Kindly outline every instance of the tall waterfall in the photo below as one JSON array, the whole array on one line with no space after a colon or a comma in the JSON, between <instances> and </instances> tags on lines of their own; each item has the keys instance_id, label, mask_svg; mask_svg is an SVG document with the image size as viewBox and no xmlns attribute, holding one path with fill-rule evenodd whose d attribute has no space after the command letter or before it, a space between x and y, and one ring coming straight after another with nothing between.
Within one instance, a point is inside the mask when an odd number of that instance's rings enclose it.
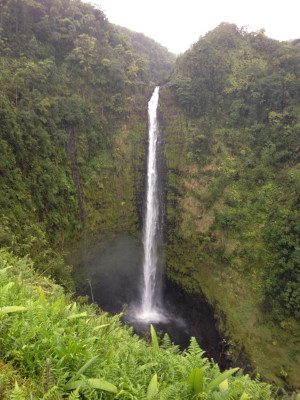
<instances>
[{"instance_id":1,"label":"tall waterfall","mask_svg":"<svg viewBox=\"0 0 300 400\"><path fill-rule=\"evenodd\" d=\"M149 141L148 148L147 177L147 185L146 208L144 223L143 240L144 253L143 270L143 284L142 301L140 318L146 320L153 321L161 319L160 312L157 307L157 297L158 255L158 239L160 228L160 205L158 195L158 178L157 163L158 135L159 131L158 127L157 114L159 95L159 87L156 87L148 104L148 112L149 126L148 137Z\"/></svg>"}]
</instances>

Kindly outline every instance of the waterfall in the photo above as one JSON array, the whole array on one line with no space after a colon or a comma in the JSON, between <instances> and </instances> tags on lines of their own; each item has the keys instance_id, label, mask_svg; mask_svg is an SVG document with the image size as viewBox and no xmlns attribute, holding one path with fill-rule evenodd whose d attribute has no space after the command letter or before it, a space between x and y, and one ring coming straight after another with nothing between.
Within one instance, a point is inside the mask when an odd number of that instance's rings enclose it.
<instances>
[{"instance_id":1,"label":"waterfall","mask_svg":"<svg viewBox=\"0 0 300 400\"><path fill-rule=\"evenodd\" d=\"M158 127L157 114L159 95L159 87L156 87L148 104L148 124L149 122L148 137L149 142L148 147L147 176L147 184L146 207L144 222L143 239L144 256L143 267L143 286L141 310L139 318L151 321L162 320L162 313L158 306L160 296L157 289L158 265L158 241L159 233L161 228L160 223L160 215L161 213L158 192L158 176L157 165L158 137L159 131Z\"/></svg>"}]
</instances>

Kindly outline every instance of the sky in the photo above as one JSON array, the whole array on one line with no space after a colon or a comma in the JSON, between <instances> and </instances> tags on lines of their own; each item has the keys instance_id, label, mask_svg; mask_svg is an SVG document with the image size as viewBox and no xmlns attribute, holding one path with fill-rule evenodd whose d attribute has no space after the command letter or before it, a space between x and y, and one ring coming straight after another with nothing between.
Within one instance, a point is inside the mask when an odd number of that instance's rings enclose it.
<instances>
[{"instance_id":1,"label":"sky","mask_svg":"<svg viewBox=\"0 0 300 400\"><path fill-rule=\"evenodd\" d=\"M279 40L287 40L300 38L300 0L294 0L204 0L96 0L87 1L100 7L105 13L109 21L115 24L124 26L134 31L143 33L166 47L175 54L179 54L185 51L202 36L223 22L235 23L239 27L247 27L248 31L256 31L264 28L267 36Z\"/></svg>"}]
</instances>

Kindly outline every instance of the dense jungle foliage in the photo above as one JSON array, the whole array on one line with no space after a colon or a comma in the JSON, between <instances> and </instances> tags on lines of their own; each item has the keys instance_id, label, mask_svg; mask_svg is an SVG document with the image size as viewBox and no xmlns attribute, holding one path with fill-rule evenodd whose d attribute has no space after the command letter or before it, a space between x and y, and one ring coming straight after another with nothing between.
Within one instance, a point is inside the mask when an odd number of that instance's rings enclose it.
<instances>
[{"instance_id":1,"label":"dense jungle foliage","mask_svg":"<svg viewBox=\"0 0 300 400\"><path fill-rule=\"evenodd\" d=\"M142 59L147 61L147 68L144 68L143 76L143 80L150 82L156 85L161 84L169 80L170 75L170 71L173 69L176 57L176 56L169 53L165 47L158 45L154 40L147 37L144 34L135 32L123 27L116 27L130 38L131 44L134 51L142 57Z\"/></svg>"},{"instance_id":2,"label":"dense jungle foliage","mask_svg":"<svg viewBox=\"0 0 300 400\"><path fill-rule=\"evenodd\" d=\"M1 81L0 104L1 197L0 202L1 213L0 240L2 245L11 247L19 255L30 254L37 266L48 271L71 286L69 275L61 255L72 242L76 243L85 236L109 230L136 230L137 219L132 204L132 176L133 172L131 154L138 151L134 143L141 137L141 132L146 132L146 105L152 89L145 86L153 79L163 79L175 58L159 45L142 37L141 53L138 48L139 37L135 37L133 47L131 37L109 23L101 10L79 1L61 0L32 1L28 0L1 1L0 16L0 77ZM151 51L158 54L152 60Z\"/></svg>"},{"instance_id":3,"label":"dense jungle foliage","mask_svg":"<svg viewBox=\"0 0 300 400\"><path fill-rule=\"evenodd\" d=\"M48 273L70 289L74 288L70 267L66 267L63 256L71 249L93 238L119 232L129 232L137 237L140 231L138 211L141 207L147 123L147 104L155 83L168 83L161 91L161 114L166 157L167 237L166 252L167 274L190 292L202 292L216 308L222 330L232 336L237 346L248 355L253 366L263 377L278 384L298 389L300 296L299 287L299 226L300 179L299 156L300 41L280 42L267 38L263 32L250 33L231 24L222 24L202 38L177 60L170 79L174 56L161 46L144 36L110 24L101 10L78 0L2 0L0 7L0 246L8 247L15 255L30 257L41 274ZM223 399L267 399L273 396L268 385L258 385L247 377L223 377L215 366L204 360L194 341L184 357L164 339L167 350L158 350L154 333L152 346L146 346L120 327L117 318L111 320L99 310L69 303L61 289L29 270L29 261L17 259L7 253L2 253L1 278L1 326L0 351L3 356L0 398L61 398L63 393L70 398L177 398ZM41 376L45 386L40 387Z\"/></svg>"},{"instance_id":4,"label":"dense jungle foliage","mask_svg":"<svg viewBox=\"0 0 300 400\"><path fill-rule=\"evenodd\" d=\"M300 43L281 43L266 37L263 32L249 33L230 24L222 24L199 41L177 61L176 72L173 83L179 103L191 118L197 118L193 127L189 155L200 168L214 164L214 168L210 171L212 183L202 202L203 209L209 210L217 203L224 203L215 212L215 218L209 241L213 239L214 233L219 230L242 240L243 246L222 254L229 262L243 265L245 269L263 269L263 282L265 295L275 318L294 317L300 320L300 185L300 134Z\"/></svg>"},{"instance_id":5,"label":"dense jungle foliage","mask_svg":"<svg viewBox=\"0 0 300 400\"><path fill-rule=\"evenodd\" d=\"M171 83L174 96L183 113L174 107L174 100L167 91L162 92L161 108L166 146L165 151L168 167L167 210L169 229L167 255L168 274L192 292L203 291L219 310L219 318L231 333L236 330L236 342L240 350L251 354L252 363L264 374L271 369L280 380L298 385L300 297L300 196L300 152L300 47L299 42L280 42L267 38L263 32L250 33L225 22L202 38L177 60ZM281 342L284 350L274 358L274 344Z\"/></svg>"}]
</instances>

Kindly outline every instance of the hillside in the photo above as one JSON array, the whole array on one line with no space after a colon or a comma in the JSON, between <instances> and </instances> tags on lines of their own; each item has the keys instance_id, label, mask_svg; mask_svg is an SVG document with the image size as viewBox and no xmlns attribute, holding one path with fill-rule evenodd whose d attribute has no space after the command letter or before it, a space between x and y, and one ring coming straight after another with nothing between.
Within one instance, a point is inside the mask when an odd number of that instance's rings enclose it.
<instances>
[{"instance_id":1,"label":"hillside","mask_svg":"<svg viewBox=\"0 0 300 400\"><path fill-rule=\"evenodd\" d=\"M168 80L171 72L173 68L175 62L176 56L168 51L166 48L160 45L152 39L149 38L143 34L135 32L123 27L116 27L123 32L126 36L130 38L131 45L134 51L142 57L147 66L144 70L143 76L144 80L151 82L155 84L160 84Z\"/></svg>"},{"instance_id":2,"label":"hillside","mask_svg":"<svg viewBox=\"0 0 300 400\"><path fill-rule=\"evenodd\" d=\"M150 77L154 74L156 79L161 79L171 65L164 62L161 71L159 59L150 63L151 52L156 50L167 58L171 56L159 45L152 41L146 58L144 50L139 55L133 48L130 37L108 22L102 11L79 1L59 0L33 1L22 0L6 2L1 9L0 74L1 80L0 109L1 192L0 205L1 209L0 242L2 246L9 246L20 256L28 254L35 260L37 267L47 271L65 284L72 287L69 270L65 268L61 255L98 234L119 231L128 231L136 234L139 229L135 203L142 201L133 189L141 185L144 149L141 143L147 132L147 102L152 89L148 86ZM143 42L143 50L148 44Z\"/></svg>"},{"instance_id":3,"label":"hillside","mask_svg":"<svg viewBox=\"0 0 300 400\"><path fill-rule=\"evenodd\" d=\"M279 384L298 385L300 295L299 254L299 149L300 47L296 44L276 42L260 33L248 33L230 24L223 24L210 32L178 59L170 88L162 93L161 110L164 127L165 153L168 167L167 212L169 229L167 253L167 273L190 292L204 292L211 303L216 305L221 329L234 339L235 352L249 354L256 371Z\"/></svg>"}]
</instances>

